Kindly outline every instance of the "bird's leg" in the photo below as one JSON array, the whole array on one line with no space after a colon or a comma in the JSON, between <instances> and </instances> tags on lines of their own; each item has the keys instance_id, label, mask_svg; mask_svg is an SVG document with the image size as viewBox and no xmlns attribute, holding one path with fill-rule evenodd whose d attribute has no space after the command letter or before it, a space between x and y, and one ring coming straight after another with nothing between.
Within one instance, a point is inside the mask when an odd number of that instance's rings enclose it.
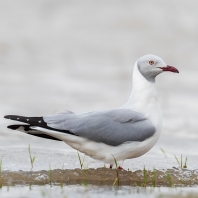
<instances>
[{"instance_id":1,"label":"bird's leg","mask_svg":"<svg viewBox=\"0 0 198 198\"><path fill-rule=\"evenodd\" d=\"M122 165L123 167L124 160L122 160L118 162L118 166L117 169L119 170L123 170Z\"/></svg>"},{"instance_id":2,"label":"bird's leg","mask_svg":"<svg viewBox=\"0 0 198 198\"><path fill-rule=\"evenodd\" d=\"M111 166L108 168L112 169L113 167L113 165L109 165Z\"/></svg>"}]
</instances>

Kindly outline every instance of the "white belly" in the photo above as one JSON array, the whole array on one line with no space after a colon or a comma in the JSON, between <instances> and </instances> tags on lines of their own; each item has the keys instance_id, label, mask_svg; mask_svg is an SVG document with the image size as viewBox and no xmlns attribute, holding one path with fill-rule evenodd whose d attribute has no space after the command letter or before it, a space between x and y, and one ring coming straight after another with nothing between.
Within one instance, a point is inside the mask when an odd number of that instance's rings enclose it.
<instances>
[{"instance_id":1,"label":"white belly","mask_svg":"<svg viewBox=\"0 0 198 198\"><path fill-rule=\"evenodd\" d=\"M78 136L74 136L69 134L65 134L50 130L38 127L36 127L36 130L39 130L45 133L62 140L67 144L73 148L95 159L103 161L105 163L114 164L114 156L117 161L122 161L126 159L129 159L138 157L144 154L150 150L154 145L158 139L160 133L155 133L155 135L149 138L142 142L129 142L122 144L118 146L113 146L107 145L103 143L98 143Z\"/></svg>"},{"instance_id":2,"label":"white belly","mask_svg":"<svg viewBox=\"0 0 198 198\"><path fill-rule=\"evenodd\" d=\"M159 137L159 133L156 133L155 135L150 138L149 138L142 142L130 142L122 144L118 146L113 146L107 145L103 143L99 143L88 140L84 138L68 135L66 136L73 136L71 137L66 137L64 138L64 142L71 146L73 148L95 159L100 160L106 163L113 164L114 164L114 156L117 161L122 161L126 159L129 159L138 157L144 154L150 150L155 144L157 141ZM76 140L72 141L71 141L74 137L75 139Z\"/></svg>"}]
</instances>

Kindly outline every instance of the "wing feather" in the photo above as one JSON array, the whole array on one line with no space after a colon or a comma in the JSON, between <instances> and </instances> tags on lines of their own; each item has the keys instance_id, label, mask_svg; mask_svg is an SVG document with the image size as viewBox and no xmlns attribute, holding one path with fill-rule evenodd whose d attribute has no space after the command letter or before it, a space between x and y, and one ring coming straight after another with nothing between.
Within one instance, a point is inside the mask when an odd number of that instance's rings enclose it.
<instances>
[{"instance_id":1,"label":"wing feather","mask_svg":"<svg viewBox=\"0 0 198 198\"><path fill-rule=\"evenodd\" d=\"M148 138L155 134L155 128L151 122L142 114L128 109L116 109L110 110L93 112L78 114L67 114L69 113L64 114L44 117L43 118L49 127L61 130L68 130L75 135L89 139L98 142L102 142L114 146L119 145L125 142L132 141L143 141Z\"/></svg>"}]
</instances>

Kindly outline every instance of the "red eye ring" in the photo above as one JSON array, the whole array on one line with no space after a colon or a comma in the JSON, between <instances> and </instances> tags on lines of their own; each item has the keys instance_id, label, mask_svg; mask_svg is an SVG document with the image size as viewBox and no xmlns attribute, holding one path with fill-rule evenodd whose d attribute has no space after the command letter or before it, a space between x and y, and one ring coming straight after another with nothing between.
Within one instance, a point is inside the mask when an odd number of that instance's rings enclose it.
<instances>
[{"instance_id":1,"label":"red eye ring","mask_svg":"<svg viewBox=\"0 0 198 198\"><path fill-rule=\"evenodd\" d=\"M154 61L152 60L150 60L149 63L150 65L154 65Z\"/></svg>"}]
</instances>

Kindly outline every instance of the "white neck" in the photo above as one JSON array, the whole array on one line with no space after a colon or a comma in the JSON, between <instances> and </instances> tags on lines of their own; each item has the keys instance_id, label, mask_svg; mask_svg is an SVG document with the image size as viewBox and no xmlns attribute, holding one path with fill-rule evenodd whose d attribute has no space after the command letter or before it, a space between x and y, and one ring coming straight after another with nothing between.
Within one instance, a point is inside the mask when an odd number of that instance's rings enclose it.
<instances>
[{"instance_id":1,"label":"white neck","mask_svg":"<svg viewBox=\"0 0 198 198\"><path fill-rule=\"evenodd\" d=\"M133 80L132 78L133 83L133 87L131 95L126 103L122 108L129 108L135 111L137 111L143 113L147 116L149 117L150 111L152 111L155 106L158 105L157 92L155 85L155 83L149 82L140 72L137 65L137 62L136 62L134 67L133 76Z\"/></svg>"},{"instance_id":2,"label":"white neck","mask_svg":"<svg viewBox=\"0 0 198 198\"><path fill-rule=\"evenodd\" d=\"M133 75L133 86L131 95L128 100L122 108L130 109L137 112L142 113L146 118L152 122L156 129L156 136L155 134L156 139L153 139L155 143L159 137L160 132L162 127L162 116L160 107L158 101L157 95L157 91L155 85L155 83L149 82L140 72L138 68L137 63L135 63L135 65Z\"/></svg>"}]
</instances>

